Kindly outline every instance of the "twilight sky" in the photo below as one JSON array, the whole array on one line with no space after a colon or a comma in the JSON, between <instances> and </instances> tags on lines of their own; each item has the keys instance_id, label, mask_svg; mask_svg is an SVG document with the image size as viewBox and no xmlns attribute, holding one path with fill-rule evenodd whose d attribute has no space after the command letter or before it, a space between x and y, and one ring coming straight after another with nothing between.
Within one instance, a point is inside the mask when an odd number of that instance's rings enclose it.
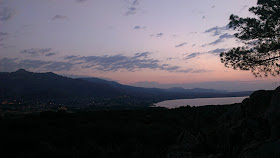
<instances>
[{"instance_id":1,"label":"twilight sky","mask_svg":"<svg viewBox=\"0 0 280 158\"><path fill-rule=\"evenodd\" d=\"M176 84L225 81L230 82L239 81L254 82L258 81L273 83L277 82L279 78L256 78L249 72L233 70L224 67L219 58L219 53L241 44L233 36L234 31L228 29L229 17L231 13L243 16L250 16L248 8L256 4L257 0L0 0L0 71L14 71L21 68L37 72L51 71L59 74L78 75L108 78L126 84L131 84L137 82L156 82L162 84Z\"/></svg>"}]
</instances>

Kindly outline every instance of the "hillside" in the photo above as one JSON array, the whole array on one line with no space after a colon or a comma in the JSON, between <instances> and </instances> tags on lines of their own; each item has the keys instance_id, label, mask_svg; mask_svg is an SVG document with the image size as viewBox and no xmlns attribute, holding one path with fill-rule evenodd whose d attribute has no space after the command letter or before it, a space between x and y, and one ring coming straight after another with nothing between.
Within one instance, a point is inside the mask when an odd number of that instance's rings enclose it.
<instances>
[{"instance_id":1,"label":"hillside","mask_svg":"<svg viewBox=\"0 0 280 158\"><path fill-rule=\"evenodd\" d=\"M76 106L84 105L93 106L118 106L131 105L148 106L154 103L159 102L164 100L177 99L201 98L214 97L224 97L247 96L252 92L239 92L231 93L223 91L219 91L210 89L191 89L175 88L169 89L147 88L143 88L123 85L113 81L108 81L96 78L84 78L74 79L58 75L51 72L43 73L34 73L21 69L12 73L4 72L0 72L0 93L2 101L11 100L22 100L20 101L32 100L32 104L53 102L69 106L69 104Z\"/></svg>"},{"instance_id":2,"label":"hillside","mask_svg":"<svg viewBox=\"0 0 280 158\"><path fill-rule=\"evenodd\" d=\"M191 89L185 89L180 87L176 87L167 89L153 88L148 88L136 87L127 85L123 85L116 82L112 81L103 80L98 78L80 78L78 79L89 81L89 82L99 84L97 83L102 83L110 85L116 88L122 92L127 95L139 97L148 97L146 98L155 97L160 97L158 98L166 97L165 99L195 98L208 97L217 97L236 96L247 96L252 92L236 92L234 93L220 90L210 89L197 88Z\"/></svg>"},{"instance_id":3,"label":"hillside","mask_svg":"<svg viewBox=\"0 0 280 158\"><path fill-rule=\"evenodd\" d=\"M45 73L35 73L26 71L26 70L21 69L15 72L9 73L0 72L0 77L1 89L0 93L2 97L29 97L33 98L40 97L44 97L42 98L48 97L61 98L77 96L90 97L110 97L122 95L122 93L116 88L107 84L103 83L90 83L86 81L78 79L74 79L65 77L55 74L51 72Z\"/></svg>"}]
</instances>

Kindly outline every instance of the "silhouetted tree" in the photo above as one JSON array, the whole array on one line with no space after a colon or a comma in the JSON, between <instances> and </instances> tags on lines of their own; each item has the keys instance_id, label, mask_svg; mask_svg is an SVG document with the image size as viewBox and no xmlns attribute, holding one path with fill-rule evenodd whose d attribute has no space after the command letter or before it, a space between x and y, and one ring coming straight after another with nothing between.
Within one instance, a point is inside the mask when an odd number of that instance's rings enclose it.
<instances>
[{"instance_id":1,"label":"silhouetted tree","mask_svg":"<svg viewBox=\"0 0 280 158\"><path fill-rule=\"evenodd\" d=\"M223 62L226 67L243 70L250 70L257 77L267 76L270 75L274 76L279 75L280 69L280 16L280 0L258 0L256 7L252 7L248 10L255 15L252 17L242 18L236 15L231 14L230 19L229 27L233 29L239 31L234 35L246 45L242 47L237 47L230 50L226 52L222 52L220 55L222 64Z\"/></svg>"}]
</instances>

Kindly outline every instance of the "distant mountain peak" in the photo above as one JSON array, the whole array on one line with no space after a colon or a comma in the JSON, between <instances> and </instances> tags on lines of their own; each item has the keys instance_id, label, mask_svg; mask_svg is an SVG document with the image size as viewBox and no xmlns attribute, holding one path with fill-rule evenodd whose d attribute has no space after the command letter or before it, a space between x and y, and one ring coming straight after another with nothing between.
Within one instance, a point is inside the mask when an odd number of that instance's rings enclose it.
<instances>
[{"instance_id":1,"label":"distant mountain peak","mask_svg":"<svg viewBox=\"0 0 280 158\"><path fill-rule=\"evenodd\" d=\"M171 88L168 89L175 89L186 90L182 87L173 87Z\"/></svg>"},{"instance_id":2,"label":"distant mountain peak","mask_svg":"<svg viewBox=\"0 0 280 158\"><path fill-rule=\"evenodd\" d=\"M60 76L52 72L47 72L44 74L53 75ZM63 76L62 75L62 77L63 77Z\"/></svg>"},{"instance_id":3,"label":"distant mountain peak","mask_svg":"<svg viewBox=\"0 0 280 158\"><path fill-rule=\"evenodd\" d=\"M14 72L16 73L30 73L30 72L24 69L20 69L16 71Z\"/></svg>"}]
</instances>

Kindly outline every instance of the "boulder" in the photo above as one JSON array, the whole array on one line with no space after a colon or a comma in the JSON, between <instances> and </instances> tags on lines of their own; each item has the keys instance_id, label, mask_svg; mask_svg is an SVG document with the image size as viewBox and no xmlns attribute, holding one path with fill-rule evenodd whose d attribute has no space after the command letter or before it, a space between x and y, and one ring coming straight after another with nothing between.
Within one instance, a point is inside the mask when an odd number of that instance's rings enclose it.
<instances>
[{"instance_id":1,"label":"boulder","mask_svg":"<svg viewBox=\"0 0 280 158\"><path fill-rule=\"evenodd\" d=\"M265 117L269 122L271 130L271 138L269 139L273 140L280 139L280 87L279 87L273 92L269 106L265 114Z\"/></svg>"},{"instance_id":2,"label":"boulder","mask_svg":"<svg viewBox=\"0 0 280 158\"><path fill-rule=\"evenodd\" d=\"M240 158L279 158L280 156L280 139L273 141L268 141L254 144L244 149L241 153L239 157Z\"/></svg>"},{"instance_id":3,"label":"boulder","mask_svg":"<svg viewBox=\"0 0 280 158\"><path fill-rule=\"evenodd\" d=\"M269 106L271 101L271 99L273 95L273 91L270 91L260 90L251 94L249 99L245 99L242 103L242 108L246 116L252 117L253 116L259 116L265 113Z\"/></svg>"}]
</instances>

